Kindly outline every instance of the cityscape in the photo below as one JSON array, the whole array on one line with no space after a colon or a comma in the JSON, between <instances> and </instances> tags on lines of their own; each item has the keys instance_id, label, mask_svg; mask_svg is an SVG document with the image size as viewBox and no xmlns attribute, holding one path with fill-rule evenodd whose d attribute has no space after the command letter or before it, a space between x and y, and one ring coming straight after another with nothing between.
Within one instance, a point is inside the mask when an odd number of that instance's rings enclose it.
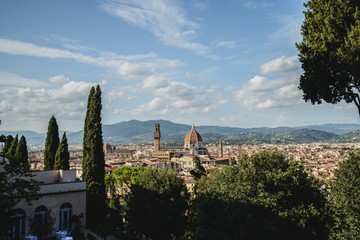
<instances>
[{"instance_id":1,"label":"cityscape","mask_svg":"<svg viewBox=\"0 0 360 240\"><path fill-rule=\"evenodd\" d=\"M310 173L319 178L328 180L334 178L334 172L338 169L341 162L348 157L351 152L357 151L360 147L360 143L337 143L315 142L314 143L294 144L280 145L282 144L263 144L251 145L238 143L234 145L223 145L221 154L220 145L213 143L205 146L209 154L201 158L204 162L210 159L222 158L226 158L226 164L229 165L232 158L236 161L245 155L250 156L255 153L267 149L277 149L281 151L292 161L296 161L303 165ZM110 172L122 166L145 166L166 169L166 162L177 161L173 159L161 159L153 157L154 147L154 142L134 144L122 144L112 145L105 143L103 148L105 155L106 167L106 171ZM81 176L82 154L82 147L69 146L70 152L70 169L74 169L79 170L78 176ZM29 159L32 169L43 170L43 147L39 148L34 148L29 153ZM213 164L209 169L223 165Z\"/></svg>"},{"instance_id":2,"label":"cityscape","mask_svg":"<svg viewBox=\"0 0 360 240\"><path fill-rule=\"evenodd\" d=\"M79 0L75 1L11 0L0 3L0 240L276 240L360 240L360 0L228 0L220 1L198 0Z\"/></svg>"}]
</instances>

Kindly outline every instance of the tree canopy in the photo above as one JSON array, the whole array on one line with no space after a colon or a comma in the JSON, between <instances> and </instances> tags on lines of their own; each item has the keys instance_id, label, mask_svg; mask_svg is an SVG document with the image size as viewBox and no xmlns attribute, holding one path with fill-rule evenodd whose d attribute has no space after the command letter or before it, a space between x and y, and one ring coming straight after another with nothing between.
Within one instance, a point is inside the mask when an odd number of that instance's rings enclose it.
<instances>
[{"instance_id":1,"label":"tree canopy","mask_svg":"<svg viewBox=\"0 0 360 240\"><path fill-rule=\"evenodd\" d=\"M19 158L20 162L20 164L23 164L24 166L24 167L28 168L29 171L30 167L28 160L28 151L27 147L26 138L22 135L17 145L16 151L15 153L15 157Z\"/></svg>"},{"instance_id":2,"label":"tree canopy","mask_svg":"<svg viewBox=\"0 0 360 240\"><path fill-rule=\"evenodd\" d=\"M3 149L2 148L3 154L6 154L11 145L11 144L13 140L14 139L12 135L8 135L5 139L5 141Z\"/></svg>"},{"instance_id":3,"label":"tree canopy","mask_svg":"<svg viewBox=\"0 0 360 240\"><path fill-rule=\"evenodd\" d=\"M10 157L16 156L15 155L18 142L18 134L16 134L15 138L13 138L10 145L9 144L9 148L8 148L6 153L4 154ZM9 139L11 139L10 137Z\"/></svg>"},{"instance_id":4,"label":"tree canopy","mask_svg":"<svg viewBox=\"0 0 360 240\"><path fill-rule=\"evenodd\" d=\"M360 91L360 1L356 0L310 0L303 5L307 8L304 13L305 17L301 30L302 36L302 42L296 44L299 51L299 58L304 71L300 78L300 83L299 87L304 93L303 97L305 101L309 101L313 104L319 104L323 101L334 104L344 100L348 103L354 102L357 107L360 115L360 99L359 95Z\"/></svg>"},{"instance_id":5,"label":"tree canopy","mask_svg":"<svg viewBox=\"0 0 360 240\"><path fill-rule=\"evenodd\" d=\"M199 180L202 176L206 176L206 171L204 167L202 165L200 160L198 156L194 156L193 160L194 162L194 169L193 169L189 172L194 176L195 180Z\"/></svg>"},{"instance_id":6,"label":"tree canopy","mask_svg":"<svg viewBox=\"0 0 360 240\"><path fill-rule=\"evenodd\" d=\"M60 169L65 170L69 170L69 156L68 145L66 136L66 132L64 132L61 140L59 146L55 155L55 159L54 168L55 170Z\"/></svg>"},{"instance_id":7,"label":"tree canopy","mask_svg":"<svg viewBox=\"0 0 360 240\"><path fill-rule=\"evenodd\" d=\"M53 170L54 168L55 159L55 155L59 145L59 141L58 124L53 114L49 121L47 135L45 144L44 157L44 170Z\"/></svg>"},{"instance_id":8,"label":"tree canopy","mask_svg":"<svg viewBox=\"0 0 360 240\"><path fill-rule=\"evenodd\" d=\"M101 98L101 90L98 84L96 88L92 87L89 94L86 115L84 123L83 152L83 160L82 164L83 174L83 178L87 183L87 224L90 226L94 226L104 222L105 216L105 203L106 199L104 175L105 175L105 162L103 150L102 125L101 122L101 111L102 107Z\"/></svg>"},{"instance_id":9,"label":"tree canopy","mask_svg":"<svg viewBox=\"0 0 360 240\"><path fill-rule=\"evenodd\" d=\"M334 222L331 235L332 239L360 239L360 164L360 151L350 154L349 158L342 163L341 164L339 170L336 171L334 180L331 185L331 191L330 200L332 208L332 215L334 219Z\"/></svg>"},{"instance_id":10,"label":"tree canopy","mask_svg":"<svg viewBox=\"0 0 360 240\"><path fill-rule=\"evenodd\" d=\"M167 171L151 169L147 169L139 174L134 183L130 187L130 194L127 199L127 203L128 209L126 213L126 219L128 223L138 234L142 234L151 239L160 239L158 240L172 239L172 236L179 236L184 233L187 223L187 218L185 214L188 207L188 203L189 195L183 180L179 177L177 175L175 171L167 170Z\"/></svg>"},{"instance_id":11,"label":"tree canopy","mask_svg":"<svg viewBox=\"0 0 360 240\"><path fill-rule=\"evenodd\" d=\"M325 191L321 189L322 185L305 171L303 167L293 162L288 161L282 153L276 150L272 151L267 150L256 154L250 157L245 157L240 160L237 166L229 167L229 166L213 171L206 177L200 179L198 185L194 208L196 225L195 234L199 239L264 239L265 236L280 239L295 239L295 235L299 239L327 239L327 230L325 223L326 214L325 207L326 199Z\"/></svg>"}]
</instances>

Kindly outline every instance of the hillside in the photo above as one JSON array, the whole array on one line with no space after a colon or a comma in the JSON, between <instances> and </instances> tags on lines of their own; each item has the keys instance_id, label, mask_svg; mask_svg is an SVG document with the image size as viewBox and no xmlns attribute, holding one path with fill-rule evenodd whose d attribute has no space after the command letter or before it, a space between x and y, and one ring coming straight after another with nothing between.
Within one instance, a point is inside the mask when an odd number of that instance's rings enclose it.
<instances>
[{"instance_id":1,"label":"hillside","mask_svg":"<svg viewBox=\"0 0 360 240\"><path fill-rule=\"evenodd\" d=\"M360 141L360 124L327 124L325 125L316 125L310 126L267 128L268 127L258 128L244 128L211 126L196 126L197 131L202 135L204 141L208 143L216 142L221 138L228 143L235 143L240 142L246 144L259 144L263 143L280 144L318 142L356 142ZM115 144L145 142L153 142L153 135L155 120L144 121L132 120L109 125L103 125L103 136L104 142ZM161 142L174 142L182 144L185 136L191 128L191 125L180 124L171 122L166 120L159 120L161 132ZM32 131L21 131L17 132L9 131L0 131L0 135L15 135L17 134L26 136L28 146L43 146L45 142L46 133L39 133ZM69 145L82 145L83 130L76 132L67 132L67 136ZM61 137L62 131L59 135Z\"/></svg>"}]
</instances>

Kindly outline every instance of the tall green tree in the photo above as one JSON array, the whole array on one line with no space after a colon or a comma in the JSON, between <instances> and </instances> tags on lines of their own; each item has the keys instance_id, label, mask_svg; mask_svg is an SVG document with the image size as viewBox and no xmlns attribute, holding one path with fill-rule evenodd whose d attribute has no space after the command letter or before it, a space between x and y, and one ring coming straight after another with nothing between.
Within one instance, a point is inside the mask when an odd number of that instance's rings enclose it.
<instances>
[{"instance_id":1,"label":"tall green tree","mask_svg":"<svg viewBox=\"0 0 360 240\"><path fill-rule=\"evenodd\" d=\"M194 176L195 180L199 180L202 176L206 176L206 171L204 167L202 165L200 160L198 156L194 156L193 160L194 162L194 169L190 170L190 173Z\"/></svg>"},{"instance_id":2,"label":"tall green tree","mask_svg":"<svg viewBox=\"0 0 360 240\"><path fill-rule=\"evenodd\" d=\"M294 162L289 162L281 152L267 150L255 154L250 157L245 157L240 160L237 166L226 167L213 171L206 177L200 178L197 188L197 197L195 201L195 234L198 239L326 239L328 231L326 225L326 191L322 189L323 185L317 180L306 172L303 167Z\"/></svg>"},{"instance_id":3,"label":"tall green tree","mask_svg":"<svg viewBox=\"0 0 360 240\"><path fill-rule=\"evenodd\" d=\"M130 194L126 199L128 209L126 213L126 219L129 227L133 227L136 233L143 235L148 238L155 240L161 240L174 239L179 236L183 235L187 225L187 220L186 211L188 208L188 202L189 196L183 179L177 176L176 172L171 170L164 171L149 168L145 171L140 173L138 177L130 187Z\"/></svg>"},{"instance_id":4,"label":"tall green tree","mask_svg":"<svg viewBox=\"0 0 360 240\"><path fill-rule=\"evenodd\" d=\"M12 157L15 156L16 150L18 143L18 134L16 134L15 139L14 137L9 148L6 153L6 154L8 157Z\"/></svg>"},{"instance_id":5,"label":"tall green tree","mask_svg":"<svg viewBox=\"0 0 360 240\"><path fill-rule=\"evenodd\" d=\"M335 178L331 185L331 192L330 196L332 209L333 223L331 239L337 239L342 240L349 239L360 239L360 164L360 151L351 154L344 162L340 164L340 168L335 173Z\"/></svg>"},{"instance_id":6,"label":"tall green tree","mask_svg":"<svg viewBox=\"0 0 360 240\"><path fill-rule=\"evenodd\" d=\"M103 150L102 125L101 122L101 111L102 107L101 98L101 90L98 84L96 88L92 87L89 94L88 103L84 126L83 149L83 160L82 164L83 174L83 178L87 183L87 223L90 227L104 222L106 209L105 208L105 204L106 198L104 177L105 175L105 162Z\"/></svg>"},{"instance_id":7,"label":"tall green tree","mask_svg":"<svg viewBox=\"0 0 360 240\"><path fill-rule=\"evenodd\" d=\"M4 146L2 151L4 155L5 154L6 154L11 145L11 144L13 140L14 139L12 135L8 135L5 140Z\"/></svg>"},{"instance_id":8,"label":"tall green tree","mask_svg":"<svg viewBox=\"0 0 360 240\"><path fill-rule=\"evenodd\" d=\"M49 121L47 135L45 144L44 157L44 170L52 170L54 169L55 155L59 145L59 141L58 124L53 114Z\"/></svg>"},{"instance_id":9,"label":"tall green tree","mask_svg":"<svg viewBox=\"0 0 360 240\"><path fill-rule=\"evenodd\" d=\"M310 0L303 5L307 8L304 13L305 17L301 30L302 36L302 42L296 44L299 51L299 57L304 71L300 79L300 88L304 93L303 97L305 101L309 101L313 104L319 104L323 101L334 104L344 100L348 103L355 103L360 115L360 7L360 1L356 0Z\"/></svg>"},{"instance_id":10,"label":"tall green tree","mask_svg":"<svg viewBox=\"0 0 360 240\"><path fill-rule=\"evenodd\" d=\"M68 145L67 141L66 132L64 132L61 140L59 146L55 155L55 159L54 168L55 170L60 169L65 170L69 170L70 166L69 165L69 156Z\"/></svg>"},{"instance_id":11,"label":"tall green tree","mask_svg":"<svg viewBox=\"0 0 360 240\"><path fill-rule=\"evenodd\" d=\"M30 169L30 166L28 160L28 151L27 147L26 138L22 135L17 145L17 146L15 154L15 158L16 156L19 160L21 165L22 163L26 168Z\"/></svg>"}]
</instances>

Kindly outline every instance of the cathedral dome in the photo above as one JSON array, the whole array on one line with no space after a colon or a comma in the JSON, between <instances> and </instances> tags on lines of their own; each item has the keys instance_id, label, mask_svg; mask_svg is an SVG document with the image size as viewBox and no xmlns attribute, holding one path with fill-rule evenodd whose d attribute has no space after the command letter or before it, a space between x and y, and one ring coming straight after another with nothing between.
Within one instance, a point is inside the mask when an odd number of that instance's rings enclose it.
<instances>
[{"instance_id":1,"label":"cathedral dome","mask_svg":"<svg viewBox=\"0 0 360 240\"><path fill-rule=\"evenodd\" d=\"M197 148L201 148L202 146L203 141L201 135L195 130L194 123L192 127L192 128L188 133L185 138L184 143L185 148L188 149Z\"/></svg>"}]
</instances>

